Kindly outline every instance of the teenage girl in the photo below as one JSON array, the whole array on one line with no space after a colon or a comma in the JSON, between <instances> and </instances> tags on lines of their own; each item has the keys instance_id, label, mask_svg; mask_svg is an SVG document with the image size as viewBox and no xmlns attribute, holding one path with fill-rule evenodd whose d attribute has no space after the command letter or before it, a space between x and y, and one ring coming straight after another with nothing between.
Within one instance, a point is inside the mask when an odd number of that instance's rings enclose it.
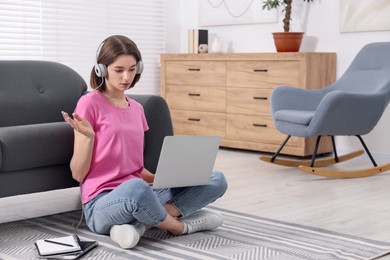
<instances>
[{"instance_id":1,"label":"teenage girl","mask_svg":"<svg viewBox=\"0 0 390 260\"><path fill-rule=\"evenodd\" d=\"M135 43L127 37L119 35L114 35L104 40L100 45L97 51L96 63L91 71L90 84L94 90L81 97L71 118L66 112L62 112L64 119L74 130L74 151L70 166L73 178L81 183L81 191L82 207L88 227L93 231L100 234L109 234L112 240L116 242L123 248L133 248L137 243L147 228L154 227L166 230L175 235L189 234L200 231L214 229L220 226L224 220L219 214L202 208L219 198L224 194L227 188L227 182L223 174L217 170L213 172L208 185L179 188L153 190L148 184L153 182L154 175L144 168L143 161L144 133L148 128L142 105L125 95L126 90L134 87L139 80L143 69L143 64L141 54Z\"/></svg>"}]
</instances>

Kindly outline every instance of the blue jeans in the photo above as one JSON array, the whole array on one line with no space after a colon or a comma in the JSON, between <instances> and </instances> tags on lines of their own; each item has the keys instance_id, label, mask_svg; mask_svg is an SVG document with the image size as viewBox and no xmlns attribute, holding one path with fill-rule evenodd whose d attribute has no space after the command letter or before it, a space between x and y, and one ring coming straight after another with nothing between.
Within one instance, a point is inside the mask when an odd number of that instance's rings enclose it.
<instances>
[{"instance_id":1,"label":"blue jeans","mask_svg":"<svg viewBox=\"0 0 390 260\"><path fill-rule=\"evenodd\" d=\"M132 179L123 183L113 190L103 191L90 201L83 205L83 209L88 227L93 231L100 234L108 234L112 225L126 224L138 221L150 226L158 226L165 220L168 214L164 207L165 204L170 203L178 209L183 217L188 215L200 209L213 202L224 194L227 189L227 182L223 174L218 171L214 171L207 185L188 187L153 190L146 182L141 179Z\"/></svg>"}]
</instances>

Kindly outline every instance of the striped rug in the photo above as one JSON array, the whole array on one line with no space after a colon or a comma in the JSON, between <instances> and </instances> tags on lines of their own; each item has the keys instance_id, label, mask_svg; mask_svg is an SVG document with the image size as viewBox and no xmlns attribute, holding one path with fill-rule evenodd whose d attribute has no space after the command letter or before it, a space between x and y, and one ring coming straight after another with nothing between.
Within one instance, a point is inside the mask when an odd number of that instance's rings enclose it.
<instances>
[{"instance_id":1,"label":"striped rug","mask_svg":"<svg viewBox=\"0 0 390 260\"><path fill-rule=\"evenodd\" d=\"M100 245L81 259L173 259L233 259L252 260L261 259L284 260L309 259L374 259L390 253L390 244L378 241L338 233L316 228L278 221L220 209L212 208L222 214L224 218L223 226L214 231L203 232L185 236L173 236L168 233L154 229L147 231L136 247L130 250L124 250L116 246L107 236L97 235L89 231L84 222L76 229L77 224L81 215L81 211L75 211L54 215L31 219L0 224L0 259L38 259L38 255L33 244L34 240L72 234L77 234L83 240L98 240Z\"/></svg>"}]
</instances>

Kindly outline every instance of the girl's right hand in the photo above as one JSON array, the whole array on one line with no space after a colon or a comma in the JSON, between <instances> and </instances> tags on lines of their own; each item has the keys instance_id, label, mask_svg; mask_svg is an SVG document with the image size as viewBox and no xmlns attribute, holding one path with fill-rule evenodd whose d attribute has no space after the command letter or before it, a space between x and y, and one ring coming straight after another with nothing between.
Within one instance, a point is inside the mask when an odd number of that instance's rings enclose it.
<instances>
[{"instance_id":1,"label":"girl's right hand","mask_svg":"<svg viewBox=\"0 0 390 260\"><path fill-rule=\"evenodd\" d=\"M90 138L94 138L95 134L95 133L90 123L85 119L81 117L76 113L73 113L73 120L67 113L63 111L61 111L63 117L66 122L76 131Z\"/></svg>"}]
</instances>

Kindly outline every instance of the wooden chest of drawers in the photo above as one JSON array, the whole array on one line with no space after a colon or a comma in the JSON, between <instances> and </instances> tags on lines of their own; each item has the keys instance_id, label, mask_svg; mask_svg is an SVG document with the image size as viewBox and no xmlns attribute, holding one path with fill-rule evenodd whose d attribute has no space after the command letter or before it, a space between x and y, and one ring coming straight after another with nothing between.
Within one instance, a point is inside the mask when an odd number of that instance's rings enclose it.
<instances>
[{"instance_id":1,"label":"wooden chest of drawers","mask_svg":"<svg viewBox=\"0 0 390 260\"><path fill-rule=\"evenodd\" d=\"M335 80L336 54L332 53L247 53L243 54L161 54L161 94L166 100L171 111L175 135L218 135L222 137L221 146L267 152L275 152L286 136L275 129L270 111L270 96L273 89L278 86L295 86L307 89L317 89L328 85ZM314 138L304 138L292 137L281 153L299 156L307 156L312 154L314 145ZM325 138L321 142L319 153L331 152L330 140Z\"/></svg>"}]
</instances>

